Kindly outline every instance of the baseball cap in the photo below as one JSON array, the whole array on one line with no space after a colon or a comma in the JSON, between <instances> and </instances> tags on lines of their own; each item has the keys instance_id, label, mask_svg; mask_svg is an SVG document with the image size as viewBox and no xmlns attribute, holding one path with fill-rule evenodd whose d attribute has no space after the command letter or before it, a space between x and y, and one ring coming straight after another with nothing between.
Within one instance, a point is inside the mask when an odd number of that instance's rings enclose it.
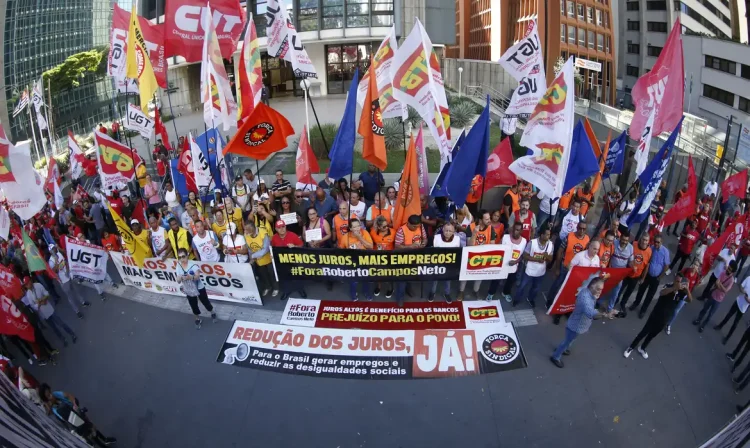
<instances>
[{"instance_id":1,"label":"baseball cap","mask_svg":"<svg viewBox=\"0 0 750 448\"><path fill-rule=\"evenodd\" d=\"M236 176L235 176L234 180L236 181L234 182L239 181L243 179L242 176L238 176L240 175Z\"/></svg>"},{"instance_id":2,"label":"baseball cap","mask_svg":"<svg viewBox=\"0 0 750 448\"><path fill-rule=\"evenodd\" d=\"M133 224L140 224L140 223L137 219L133 218L133 220L132 218L130 222L131 226Z\"/></svg>"},{"instance_id":3,"label":"baseball cap","mask_svg":"<svg viewBox=\"0 0 750 448\"><path fill-rule=\"evenodd\" d=\"M286 225L283 220L278 220L275 224L275 228L279 228L286 227Z\"/></svg>"}]
</instances>

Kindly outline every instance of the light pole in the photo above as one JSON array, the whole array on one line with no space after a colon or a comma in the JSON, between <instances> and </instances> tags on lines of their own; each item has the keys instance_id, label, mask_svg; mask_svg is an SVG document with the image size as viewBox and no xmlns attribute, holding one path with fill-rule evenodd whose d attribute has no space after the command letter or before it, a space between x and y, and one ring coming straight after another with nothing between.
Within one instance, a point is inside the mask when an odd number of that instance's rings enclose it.
<instances>
[{"instance_id":1,"label":"light pole","mask_svg":"<svg viewBox=\"0 0 750 448\"><path fill-rule=\"evenodd\" d=\"M461 87L462 83L462 77L463 67L460 67L458 68L459 76L458 88L459 92L459 99L462 95L462 91Z\"/></svg>"}]
</instances>

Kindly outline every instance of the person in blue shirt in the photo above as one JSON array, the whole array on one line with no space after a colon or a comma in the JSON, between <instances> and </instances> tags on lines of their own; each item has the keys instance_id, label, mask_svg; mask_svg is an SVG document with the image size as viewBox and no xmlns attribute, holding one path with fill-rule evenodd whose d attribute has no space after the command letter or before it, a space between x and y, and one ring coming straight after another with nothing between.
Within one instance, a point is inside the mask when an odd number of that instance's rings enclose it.
<instances>
[{"instance_id":1,"label":"person in blue shirt","mask_svg":"<svg viewBox=\"0 0 750 448\"><path fill-rule=\"evenodd\" d=\"M598 277L590 281L587 287L581 289L576 299L576 305L568 320L566 327L565 339L557 348L549 360L559 368L563 368L564 364L561 359L562 356L570 354L569 347L577 337L587 332L591 325L592 321L601 318L602 315L595 310L595 303L602 293L604 285L604 278Z\"/></svg>"},{"instance_id":2,"label":"person in blue shirt","mask_svg":"<svg viewBox=\"0 0 750 448\"><path fill-rule=\"evenodd\" d=\"M338 206L335 200L319 185L315 193L315 198L312 205L315 209L319 217L325 219L330 225L334 216L338 213Z\"/></svg>"},{"instance_id":3,"label":"person in blue shirt","mask_svg":"<svg viewBox=\"0 0 750 448\"><path fill-rule=\"evenodd\" d=\"M645 294L645 300L639 312L639 318L643 318L659 286L660 281L664 278L669 267L670 259L670 255L668 250L662 243L662 236L658 235L654 237L654 242L652 246L652 256L649 263L647 275L639 287L635 301L629 308L630 312L634 310L640 305Z\"/></svg>"},{"instance_id":4,"label":"person in blue shirt","mask_svg":"<svg viewBox=\"0 0 750 448\"><path fill-rule=\"evenodd\" d=\"M359 179L364 195L365 204L369 207L374 202L375 194L386 184L383 177L373 164L368 164L367 172L361 173Z\"/></svg>"}]
</instances>

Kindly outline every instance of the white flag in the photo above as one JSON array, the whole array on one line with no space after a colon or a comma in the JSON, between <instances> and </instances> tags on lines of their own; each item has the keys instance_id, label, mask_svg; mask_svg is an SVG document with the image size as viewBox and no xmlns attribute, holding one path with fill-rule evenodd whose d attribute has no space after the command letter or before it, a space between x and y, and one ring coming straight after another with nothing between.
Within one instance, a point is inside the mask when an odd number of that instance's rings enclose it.
<instances>
[{"instance_id":1,"label":"white flag","mask_svg":"<svg viewBox=\"0 0 750 448\"><path fill-rule=\"evenodd\" d=\"M520 144L530 149L532 154L518 158L508 167L514 174L536 186L548 197L557 198L561 196L570 159L571 143L575 118L574 111L574 88L573 61L571 57L541 99L528 120Z\"/></svg>"},{"instance_id":2,"label":"white flag","mask_svg":"<svg viewBox=\"0 0 750 448\"><path fill-rule=\"evenodd\" d=\"M43 189L43 180L31 163L30 146L30 141L25 141L14 145L0 136L0 153L7 151L7 161L8 167L0 175L0 188L4 193L10 207L22 220L28 220L41 210L47 202Z\"/></svg>"},{"instance_id":3,"label":"white flag","mask_svg":"<svg viewBox=\"0 0 750 448\"><path fill-rule=\"evenodd\" d=\"M57 210L61 210L62 207L64 202L64 199L59 186L57 179L56 178L53 182L54 192L54 203Z\"/></svg>"},{"instance_id":4,"label":"white flag","mask_svg":"<svg viewBox=\"0 0 750 448\"><path fill-rule=\"evenodd\" d=\"M222 183L227 190L230 189L232 184L229 177L228 171L225 160L225 156L223 152L223 148L221 139L217 132L215 132L216 137L216 161L217 167L220 173Z\"/></svg>"},{"instance_id":5,"label":"white flag","mask_svg":"<svg viewBox=\"0 0 750 448\"><path fill-rule=\"evenodd\" d=\"M220 47L213 23L210 7L206 7L202 16L202 20L205 31L203 46L203 58L201 68L201 96L204 107L204 121L207 127L212 128L217 127L217 122L223 124L224 131L228 131L232 125L236 125L237 111L237 105L232 93L228 77L225 69Z\"/></svg>"},{"instance_id":6,"label":"white flag","mask_svg":"<svg viewBox=\"0 0 750 448\"><path fill-rule=\"evenodd\" d=\"M654 124L656 108L653 108L649 116L636 149L634 157L637 164L636 167L636 175L639 176L645 169L648 163L648 159L650 150L650 146L653 135Z\"/></svg>"},{"instance_id":7,"label":"white flag","mask_svg":"<svg viewBox=\"0 0 750 448\"><path fill-rule=\"evenodd\" d=\"M72 132L68 130L68 146L70 153L69 159L70 173L72 179L78 179L83 173L83 161L86 159L80 147L76 141Z\"/></svg>"},{"instance_id":8,"label":"white flag","mask_svg":"<svg viewBox=\"0 0 750 448\"><path fill-rule=\"evenodd\" d=\"M122 76L118 75L114 78L118 94L119 93L129 95L139 95L140 93L136 79L131 79L125 78L124 73Z\"/></svg>"},{"instance_id":9,"label":"white flag","mask_svg":"<svg viewBox=\"0 0 750 448\"><path fill-rule=\"evenodd\" d=\"M285 5L282 0L269 0L267 3L267 10L266 14L267 24L267 52L269 56L285 60L291 63L296 78L318 78L315 68L306 51L289 16Z\"/></svg>"},{"instance_id":10,"label":"white flag","mask_svg":"<svg viewBox=\"0 0 750 448\"><path fill-rule=\"evenodd\" d=\"M395 27L392 27L389 33L382 42L379 47L373 58L371 66L362 79L358 87L357 101L360 106L364 108L364 102L371 79L374 71L378 88L380 108L383 118L404 117L404 113L408 117L408 112L407 108L393 98L392 78L392 74L391 70L393 63L394 54L398 47L395 31Z\"/></svg>"},{"instance_id":11,"label":"white flag","mask_svg":"<svg viewBox=\"0 0 750 448\"><path fill-rule=\"evenodd\" d=\"M126 129L137 131L142 137L150 139L152 137L154 129L154 120L144 113L138 106L128 103L128 109L126 118L124 125Z\"/></svg>"},{"instance_id":12,"label":"white flag","mask_svg":"<svg viewBox=\"0 0 750 448\"><path fill-rule=\"evenodd\" d=\"M189 137L194 174L196 185L200 191L201 195L207 191L214 187L209 164L199 146L190 133L189 132Z\"/></svg>"},{"instance_id":13,"label":"white flag","mask_svg":"<svg viewBox=\"0 0 750 448\"><path fill-rule=\"evenodd\" d=\"M8 238L10 227L10 219L8 211L4 207L0 207L0 238L5 239L3 240L8 240Z\"/></svg>"},{"instance_id":14,"label":"white flag","mask_svg":"<svg viewBox=\"0 0 750 448\"><path fill-rule=\"evenodd\" d=\"M40 129L41 130L47 129L47 122L41 112L41 108L45 105L43 97L42 77L34 85L32 93L32 102L34 105L37 117L37 121Z\"/></svg>"}]
</instances>

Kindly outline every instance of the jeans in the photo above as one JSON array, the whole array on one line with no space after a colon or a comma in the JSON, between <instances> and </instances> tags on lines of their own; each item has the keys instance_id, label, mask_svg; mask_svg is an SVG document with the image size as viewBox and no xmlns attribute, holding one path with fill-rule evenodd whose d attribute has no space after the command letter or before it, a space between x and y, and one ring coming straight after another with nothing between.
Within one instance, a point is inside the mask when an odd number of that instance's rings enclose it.
<instances>
[{"instance_id":1,"label":"jeans","mask_svg":"<svg viewBox=\"0 0 750 448\"><path fill-rule=\"evenodd\" d=\"M353 301L357 296L358 284L362 284L362 292L367 299L370 300L372 299L371 284L368 282L350 282L350 296Z\"/></svg>"},{"instance_id":2,"label":"jeans","mask_svg":"<svg viewBox=\"0 0 750 448\"><path fill-rule=\"evenodd\" d=\"M635 301L630 309L632 310L638 307L645 295L645 300L639 312L641 314L645 314L659 286L659 277L647 274L643 283L639 286Z\"/></svg>"},{"instance_id":3,"label":"jeans","mask_svg":"<svg viewBox=\"0 0 750 448\"><path fill-rule=\"evenodd\" d=\"M523 275L520 285L517 290L513 300L513 304L514 306L525 297L533 308L535 305L535 299L537 295L543 279L543 277L534 277L527 275ZM528 287L528 292L525 296L524 294Z\"/></svg>"},{"instance_id":4,"label":"jeans","mask_svg":"<svg viewBox=\"0 0 750 448\"><path fill-rule=\"evenodd\" d=\"M683 307L684 307L687 302L685 300L681 300L677 305L673 313L673 314L668 323L667 326L670 327Z\"/></svg>"},{"instance_id":5,"label":"jeans","mask_svg":"<svg viewBox=\"0 0 750 448\"><path fill-rule=\"evenodd\" d=\"M700 327L705 327L708 323L715 312L720 306L720 302L717 302L715 299L711 298L705 302L703 307L696 320Z\"/></svg>"},{"instance_id":6,"label":"jeans","mask_svg":"<svg viewBox=\"0 0 750 448\"><path fill-rule=\"evenodd\" d=\"M401 304L403 303L406 290L407 286L407 282L395 282L395 299L397 303Z\"/></svg>"},{"instance_id":7,"label":"jeans","mask_svg":"<svg viewBox=\"0 0 750 448\"><path fill-rule=\"evenodd\" d=\"M606 205L605 205L600 216L599 223L598 221L597 228L602 228L603 226L608 225L611 212L608 210Z\"/></svg>"},{"instance_id":8,"label":"jeans","mask_svg":"<svg viewBox=\"0 0 750 448\"><path fill-rule=\"evenodd\" d=\"M717 277L712 273L701 295L699 300L705 300L709 298L710 296L711 291L717 280Z\"/></svg>"},{"instance_id":9,"label":"jeans","mask_svg":"<svg viewBox=\"0 0 750 448\"><path fill-rule=\"evenodd\" d=\"M750 326L743 334L741 339L732 353L732 358L735 359L732 370L736 369L741 364L748 352L750 352ZM743 351L738 358L741 349Z\"/></svg>"},{"instance_id":10,"label":"jeans","mask_svg":"<svg viewBox=\"0 0 750 448\"><path fill-rule=\"evenodd\" d=\"M736 272L738 273L738 277L742 270L748 257L748 255L741 255L738 260L738 268Z\"/></svg>"},{"instance_id":11,"label":"jeans","mask_svg":"<svg viewBox=\"0 0 750 448\"><path fill-rule=\"evenodd\" d=\"M57 336L64 344L66 342L65 338L61 331L59 327L61 327L72 337L77 337L73 331L58 315L54 313L46 319L46 321Z\"/></svg>"},{"instance_id":12,"label":"jeans","mask_svg":"<svg viewBox=\"0 0 750 448\"><path fill-rule=\"evenodd\" d=\"M473 282L473 290L475 294L478 293L479 290L481 286L482 281L480 280L476 280L474 281ZM462 292L464 291L467 283L467 281L460 281L459 286L459 291Z\"/></svg>"},{"instance_id":13,"label":"jeans","mask_svg":"<svg viewBox=\"0 0 750 448\"><path fill-rule=\"evenodd\" d=\"M86 303L84 299L79 295L75 295L73 281L70 280L64 283L58 282L63 293L63 294L71 306L71 307L75 313L79 313L79 309L78 304L82 305Z\"/></svg>"},{"instance_id":14,"label":"jeans","mask_svg":"<svg viewBox=\"0 0 750 448\"><path fill-rule=\"evenodd\" d=\"M726 341L731 337L743 315L743 314L737 304L737 302L734 302L722 321L717 325L719 329L723 328L726 323L728 323L729 319L734 315L734 319L731 327L728 333L725 338Z\"/></svg>"},{"instance_id":15,"label":"jeans","mask_svg":"<svg viewBox=\"0 0 750 448\"><path fill-rule=\"evenodd\" d=\"M254 270L258 276L261 281L262 288L267 289L277 289L274 286L273 276L271 271L272 267L272 263L262 266L256 264L252 266Z\"/></svg>"},{"instance_id":16,"label":"jeans","mask_svg":"<svg viewBox=\"0 0 750 448\"><path fill-rule=\"evenodd\" d=\"M450 280L440 281L436 280L431 283L430 292L433 296L436 292L438 287L438 283L442 282L443 284L443 294L445 295L449 295L451 291L451 284Z\"/></svg>"},{"instance_id":17,"label":"jeans","mask_svg":"<svg viewBox=\"0 0 750 448\"><path fill-rule=\"evenodd\" d=\"M537 229L541 229L543 227L544 223L548 221L551 217L551 215L545 212L541 211L540 210L537 216Z\"/></svg>"},{"instance_id":18,"label":"jeans","mask_svg":"<svg viewBox=\"0 0 750 448\"><path fill-rule=\"evenodd\" d=\"M686 261L690 258L690 254L686 254L682 252L682 251L678 249L675 253L675 254L671 263L670 264L670 269L672 269L678 262L679 260L679 266L677 270L682 271L683 268Z\"/></svg>"},{"instance_id":19,"label":"jeans","mask_svg":"<svg viewBox=\"0 0 750 448\"><path fill-rule=\"evenodd\" d=\"M608 312L612 312L617 303L618 296L624 282L619 282L621 283L616 284L612 291L605 297L608 301ZM603 297L598 300L603 304Z\"/></svg>"},{"instance_id":20,"label":"jeans","mask_svg":"<svg viewBox=\"0 0 750 448\"><path fill-rule=\"evenodd\" d=\"M547 304L549 308L553 301L563 283L568 272L568 268L564 266L560 266L560 273L557 277L553 282L548 291L547 296Z\"/></svg>"},{"instance_id":21,"label":"jeans","mask_svg":"<svg viewBox=\"0 0 750 448\"><path fill-rule=\"evenodd\" d=\"M573 342L579 335L579 334L571 330L566 327L565 332L565 338L561 344L557 348L553 354L552 358L559 361L563 354L570 346Z\"/></svg>"}]
</instances>

